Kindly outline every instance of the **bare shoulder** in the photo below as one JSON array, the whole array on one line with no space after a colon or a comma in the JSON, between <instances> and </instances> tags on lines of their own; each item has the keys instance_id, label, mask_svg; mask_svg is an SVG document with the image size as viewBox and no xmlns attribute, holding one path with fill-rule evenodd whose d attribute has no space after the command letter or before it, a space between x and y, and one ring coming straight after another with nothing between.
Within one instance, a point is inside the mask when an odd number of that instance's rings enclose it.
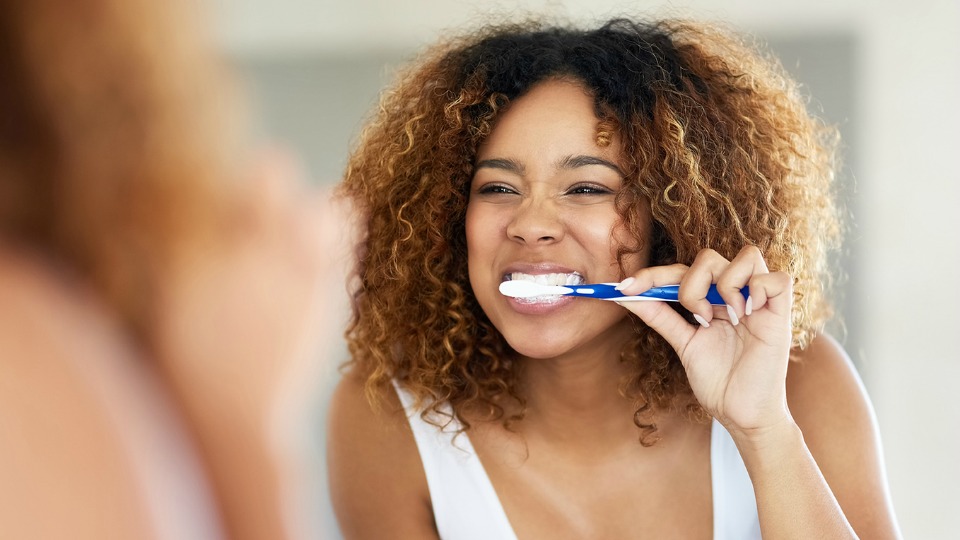
<instances>
[{"instance_id":1,"label":"bare shoulder","mask_svg":"<svg viewBox=\"0 0 960 540\"><path fill-rule=\"evenodd\" d=\"M161 510L169 516L191 516L191 523L178 523L181 532L196 533L208 526L215 527L211 511L209 523L197 509L210 502L194 487L202 484L199 471L183 466L187 459L178 429L173 428L172 413L158 396L142 359L130 345L116 320L86 291L41 260L0 248L0 374L0 520L0 538L68 537L73 538L171 538L171 527L164 528L154 519ZM163 477L172 469L181 472L175 479Z\"/></svg>"},{"instance_id":2,"label":"bare shoulder","mask_svg":"<svg viewBox=\"0 0 960 540\"><path fill-rule=\"evenodd\" d=\"M859 531L891 531L897 529L889 495L878 428L871 402L853 363L838 342L828 335L820 335L790 363L787 378L787 396L790 409L803 434L806 444L852 525Z\"/></svg>"},{"instance_id":3,"label":"bare shoulder","mask_svg":"<svg viewBox=\"0 0 960 540\"><path fill-rule=\"evenodd\" d=\"M412 432L396 393L390 388L383 390L380 407L375 409L366 398L363 380L348 373L339 383L334 393L329 411L327 464L331 498L341 531L345 539L403 538L420 539L437 538L426 479Z\"/></svg>"},{"instance_id":4,"label":"bare shoulder","mask_svg":"<svg viewBox=\"0 0 960 540\"><path fill-rule=\"evenodd\" d=\"M801 426L809 428L809 435L816 435L824 430L828 432L835 428L849 428L849 422L860 424L867 420L872 424L873 411L859 375L850 359L838 342L828 335L820 335L805 349L795 354L795 361L790 362L787 379L788 400L794 417Z\"/></svg>"}]
</instances>

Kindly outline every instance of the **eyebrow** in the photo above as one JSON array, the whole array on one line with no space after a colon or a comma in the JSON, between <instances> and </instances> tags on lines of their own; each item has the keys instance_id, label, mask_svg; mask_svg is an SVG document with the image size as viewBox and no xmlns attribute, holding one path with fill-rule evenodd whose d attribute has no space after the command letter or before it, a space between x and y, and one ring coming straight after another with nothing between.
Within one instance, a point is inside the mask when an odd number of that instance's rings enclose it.
<instances>
[{"instance_id":1,"label":"eyebrow","mask_svg":"<svg viewBox=\"0 0 960 540\"><path fill-rule=\"evenodd\" d=\"M595 156L581 155L571 155L560 160L557 165L557 168L566 169L573 169L593 165L600 165L611 169L618 173L621 177L625 176L619 166L612 162Z\"/></svg>"},{"instance_id":2,"label":"eyebrow","mask_svg":"<svg viewBox=\"0 0 960 540\"><path fill-rule=\"evenodd\" d=\"M559 160L555 167L559 169L574 169L587 166L598 165L606 167L618 173L621 177L625 176L619 166L612 162L595 156L581 155L571 155ZM495 158L493 159L483 160L477 163L474 170L478 170L482 168L489 168L502 170L522 176L525 172L525 168L522 163L512 159L502 158Z\"/></svg>"},{"instance_id":3,"label":"eyebrow","mask_svg":"<svg viewBox=\"0 0 960 540\"><path fill-rule=\"evenodd\" d=\"M490 168L502 170L516 174L520 176L524 175L525 171L523 164L512 159L497 158L493 159L483 160L477 163L474 170L478 170L482 168Z\"/></svg>"}]
</instances>

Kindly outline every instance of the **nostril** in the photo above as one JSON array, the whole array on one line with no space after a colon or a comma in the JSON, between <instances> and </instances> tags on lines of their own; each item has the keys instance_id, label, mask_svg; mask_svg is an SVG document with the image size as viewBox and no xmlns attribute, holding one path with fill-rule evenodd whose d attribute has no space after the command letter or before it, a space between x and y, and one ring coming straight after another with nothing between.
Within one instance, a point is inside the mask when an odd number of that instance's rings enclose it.
<instances>
[{"instance_id":1,"label":"nostril","mask_svg":"<svg viewBox=\"0 0 960 540\"><path fill-rule=\"evenodd\" d=\"M552 205L544 203L529 203L518 209L512 217L506 229L507 234L515 241L526 244L541 244L557 242L563 235L563 224Z\"/></svg>"}]
</instances>

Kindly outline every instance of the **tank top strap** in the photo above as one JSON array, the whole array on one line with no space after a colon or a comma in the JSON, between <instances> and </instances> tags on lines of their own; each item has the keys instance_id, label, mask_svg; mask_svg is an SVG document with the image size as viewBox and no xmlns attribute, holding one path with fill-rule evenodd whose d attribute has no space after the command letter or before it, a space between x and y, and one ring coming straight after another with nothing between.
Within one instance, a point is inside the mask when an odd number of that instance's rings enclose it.
<instances>
[{"instance_id":1,"label":"tank top strap","mask_svg":"<svg viewBox=\"0 0 960 540\"><path fill-rule=\"evenodd\" d=\"M420 410L416 409L413 396L394 381L394 385L405 411L415 439L424 469L432 503L434 517L440 538L444 540L516 540L516 536L508 520L497 495L466 433L458 433L462 426L448 405L441 409L443 414L439 417L427 417L444 427L440 428L422 417Z\"/></svg>"},{"instance_id":2,"label":"tank top strap","mask_svg":"<svg viewBox=\"0 0 960 540\"><path fill-rule=\"evenodd\" d=\"M711 427L711 467L713 503L714 540L752 540L761 538L755 494L750 478L741 456L730 434L718 421L714 420Z\"/></svg>"}]
</instances>

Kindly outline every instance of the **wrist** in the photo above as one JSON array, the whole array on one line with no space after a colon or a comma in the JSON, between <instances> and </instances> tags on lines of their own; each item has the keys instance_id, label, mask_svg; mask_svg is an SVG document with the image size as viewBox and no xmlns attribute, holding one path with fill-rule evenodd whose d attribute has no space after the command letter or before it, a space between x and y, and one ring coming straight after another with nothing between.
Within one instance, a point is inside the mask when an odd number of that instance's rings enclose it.
<instances>
[{"instance_id":1,"label":"wrist","mask_svg":"<svg viewBox=\"0 0 960 540\"><path fill-rule=\"evenodd\" d=\"M773 423L764 426L745 429L728 429L734 441L744 460L748 465L752 462L758 465L769 464L776 467L778 462L785 457L796 448L804 446L803 434L791 415L787 413L784 417Z\"/></svg>"}]
</instances>

